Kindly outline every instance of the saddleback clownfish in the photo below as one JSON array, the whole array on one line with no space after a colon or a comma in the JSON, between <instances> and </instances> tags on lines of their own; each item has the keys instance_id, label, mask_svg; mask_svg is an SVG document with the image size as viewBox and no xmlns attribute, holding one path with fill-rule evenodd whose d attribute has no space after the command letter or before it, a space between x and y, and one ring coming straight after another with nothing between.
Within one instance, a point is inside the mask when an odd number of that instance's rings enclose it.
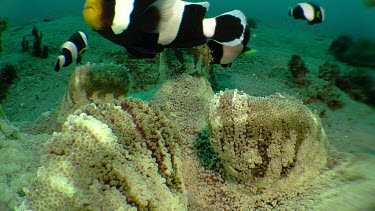
<instances>
[{"instance_id":1,"label":"saddleback clownfish","mask_svg":"<svg viewBox=\"0 0 375 211\"><path fill-rule=\"evenodd\" d=\"M209 8L209 2L192 3L179 0L86 0L83 12L83 16L87 24L94 30L107 39L121 46L125 47L129 54L139 58L154 58L156 54L162 52L164 48L189 48L202 45L207 43L213 53L213 63L228 65L236 59L241 53L245 51L250 37L250 29L247 25L245 14L238 10L234 10L220 15L213 18L204 18Z\"/></svg>"},{"instance_id":2,"label":"saddleback clownfish","mask_svg":"<svg viewBox=\"0 0 375 211\"><path fill-rule=\"evenodd\" d=\"M62 46L62 52L60 56L58 58L54 69L57 73L61 68L61 67L65 67L69 65L75 60L77 64L81 62L83 54L86 50L88 45L88 36L84 33L80 31L76 31Z\"/></svg>"}]
</instances>

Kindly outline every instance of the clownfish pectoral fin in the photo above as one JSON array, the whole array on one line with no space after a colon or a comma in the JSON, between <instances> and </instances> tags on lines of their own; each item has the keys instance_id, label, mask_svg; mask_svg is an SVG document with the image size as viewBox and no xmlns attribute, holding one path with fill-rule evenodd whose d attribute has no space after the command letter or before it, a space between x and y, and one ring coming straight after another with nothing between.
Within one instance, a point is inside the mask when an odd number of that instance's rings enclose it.
<instances>
[{"instance_id":1,"label":"clownfish pectoral fin","mask_svg":"<svg viewBox=\"0 0 375 211\"><path fill-rule=\"evenodd\" d=\"M254 53L258 51L257 50L252 48L246 47L245 47L241 54L243 58L244 57L246 56Z\"/></svg>"}]
</instances>

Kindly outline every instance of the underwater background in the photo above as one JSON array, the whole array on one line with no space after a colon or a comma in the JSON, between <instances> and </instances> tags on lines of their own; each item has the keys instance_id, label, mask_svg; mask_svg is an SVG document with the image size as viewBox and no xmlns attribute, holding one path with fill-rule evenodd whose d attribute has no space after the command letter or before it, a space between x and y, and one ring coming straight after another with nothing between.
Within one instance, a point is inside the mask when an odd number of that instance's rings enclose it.
<instances>
[{"instance_id":1,"label":"underwater background","mask_svg":"<svg viewBox=\"0 0 375 211\"><path fill-rule=\"evenodd\" d=\"M241 55L230 68L207 64L205 49L169 50L152 60L130 58L124 49L108 41L90 29L82 18L83 0L47 1L0 1L0 210L44 210L125 210L136 207L141 210L149 202L157 210L375 210L375 7L358 0L313 1L326 9L326 19L322 24L308 25L304 20L296 20L288 16L288 11L300 1L211 0L207 18L235 9L239 9L245 13L251 26L251 37L248 46L255 49L254 53ZM72 64L57 73L53 70L62 43L76 30L82 30L89 35L89 46L81 64ZM244 140L254 140L255 136L259 149L263 148L267 162L274 164L274 168L264 165L258 173L251 165L259 158ZM36 56L33 51L34 29L41 40L40 47L47 47L44 54ZM297 133L298 141L293 139L293 132L288 133L285 139L278 137L284 128L293 128ZM245 123L233 126L223 120L237 118ZM102 145L101 135L106 135L105 140L119 141L114 145ZM276 166L279 154L290 163ZM91 183L80 179L95 177L98 183ZM76 145L69 143L73 140L84 140ZM143 149L140 142L149 144L149 148ZM224 139L233 144L226 145L219 141ZM243 110L257 111L252 116ZM156 147L147 140L159 141ZM280 175L276 176L268 172L277 172L280 167ZM98 108L92 108L91 102L97 103ZM268 177L259 176L266 173L272 175Z\"/></svg>"},{"instance_id":2,"label":"underwater background","mask_svg":"<svg viewBox=\"0 0 375 211\"><path fill-rule=\"evenodd\" d=\"M323 5L328 15L324 25L318 26L319 30L323 30L334 33L347 33L351 35L362 36L375 36L375 25L373 24L375 19L374 8L369 8L361 0L331 1L318 0L313 2ZM55 1L34 0L31 6L30 1L24 1L16 2L3 0L0 10L0 14L4 17L8 17L11 24L21 24L28 23L32 20L38 20L47 18L55 18L67 16L81 16L84 1L67 0L63 2ZM285 1L267 0L263 1L247 0L237 0L229 3L225 0L216 0L214 6L211 7L207 15L215 16L226 11L237 9L244 11L249 16L255 18L271 25L287 27L301 27L304 23L296 22L290 19L287 15L288 9L295 6L300 1ZM200 2L198 1L190 1L193 2Z\"/></svg>"}]
</instances>

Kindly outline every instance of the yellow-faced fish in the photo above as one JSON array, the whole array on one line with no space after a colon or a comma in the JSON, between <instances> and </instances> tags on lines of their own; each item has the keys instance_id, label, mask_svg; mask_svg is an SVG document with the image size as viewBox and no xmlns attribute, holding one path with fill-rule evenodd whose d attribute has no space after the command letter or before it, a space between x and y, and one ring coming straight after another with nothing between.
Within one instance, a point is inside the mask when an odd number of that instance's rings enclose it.
<instances>
[{"instance_id":1,"label":"yellow-faced fish","mask_svg":"<svg viewBox=\"0 0 375 211\"><path fill-rule=\"evenodd\" d=\"M308 20L308 24L310 24L310 25L323 22L325 18L325 9L320 6L316 4L312 3L299 3L294 9L290 9L289 12L289 16L293 16L295 20L296 19L301 19Z\"/></svg>"},{"instance_id":2,"label":"yellow-faced fish","mask_svg":"<svg viewBox=\"0 0 375 211\"><path fill-rule=\"evenodd\" d=\"M62 52L60 56L58 58L54 69L57 73L59 71L61 67L65 67L69 65L75 60L77 64L81 62L83 54L87 48L88 44L88 36L84 33L80 31L76 31L62 46Z\"/></svg>"},{"instance_id":3,"label":"yellow-faced fish","mask_svg":"<svg viewBox=\"0 0 375 211\"><path fill-rule=\"evenodd\" d=\"M205 44L210 41L215 42L223 48L223 46L230 48L239 48L234 51L241 52L243 48L247 43L245 34L250 33L246 22L246 18L244 14L238 10L228 12L213 18L204 18L209 8L209 2L191 3L179 0L86 0L83 12L83 16L87 24L94 30L107 39L121 46L125 47L128 52L134 56L141 58L153 58L158 53L162 52L164 48L188 48ZM235 54L232 58L224 62L231 62L240 54ZM215 52L216 48L211 50Z\"/></svg>"}]
</instances>

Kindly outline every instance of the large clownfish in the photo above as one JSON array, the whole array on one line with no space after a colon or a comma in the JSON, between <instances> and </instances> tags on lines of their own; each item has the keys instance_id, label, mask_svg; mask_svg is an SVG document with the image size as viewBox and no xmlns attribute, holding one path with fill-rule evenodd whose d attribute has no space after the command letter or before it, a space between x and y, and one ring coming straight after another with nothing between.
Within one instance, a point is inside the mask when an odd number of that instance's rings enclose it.
<instances>
[{"instance_id":1,"label":"large clownfish","mask_svg":"<svg viewBox=\"0 0 375 211\"><path fill-rule=\"evenodd\" d=\"M249 41L250 35L250 28L247 26L246 17L241 11L237 10L225 13L213 18L204 18L209 8L209 2L191 3L179 0L86 0L83 12L83 16L87 24L94 30L107 39L125 48L131 55L141 58L153 58L158 53L162 52L164 48L189 48L209 43L213 55L217 55L213 62L223 64L229 64L238 57L245 48ZM223 52L215 53L218 49Z\"/></svg>"}]
</instances>

